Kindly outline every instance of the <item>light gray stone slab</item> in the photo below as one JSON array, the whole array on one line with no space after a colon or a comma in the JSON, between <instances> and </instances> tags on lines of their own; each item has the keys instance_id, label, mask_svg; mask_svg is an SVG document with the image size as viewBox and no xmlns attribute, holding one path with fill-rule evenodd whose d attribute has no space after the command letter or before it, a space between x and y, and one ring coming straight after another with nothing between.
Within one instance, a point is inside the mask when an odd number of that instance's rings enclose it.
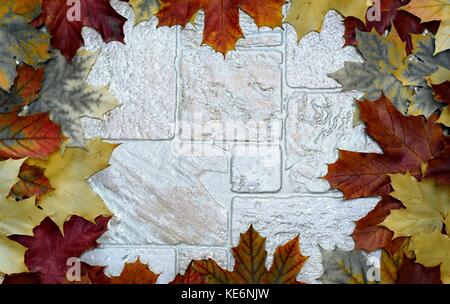
<instances>
[{"instance_id":1,"label":"light gray stone slab","mask_svg":"<svg viewBox=\"0 0 450 304\"><path fill-rule=\"evenodd\" d=\"M232 191L243 193L253 193L276 192L280 190L281 186L281 150L279 145L249 144L234 145L231 162L232 182Z\"/></svg>"},{"instance_id":2,"label":"light gray stone slab","mask_svg":"<svg viewBox=\"0 0 450 304\"><path fill-rule=\"evenodd\" d=\"M188 50L183 51L180 65L181 85L180 89L181 93L179 109L179 127L182 139L244 141L275 141L280 139L282 122L281 117L282 89L281 83L282 73L282 54L278 52L250 52L244 51L229 54L226 59L210 50L201 48L192 51Z\"/></svg>"},{"instance_id":3,"label":"light gray stone slab","mask_svg":"<svg viewBox=\"0 0 450 304\"><path fill-rule=\"evenodd\" d=\"M253 19L245 13L241 11L239 20L245 39L240 39L237 43L237 48L274 47L279 46L283 43L282 28L272 29L265 27L258 29ZM197 48L201 46L204 26L204 15L201 11L197 16L194 24L188 24L181 34L181 40L183 45L190 48Z\"/></svg>"},{"instance_id":4,"label":"light gray stone slab","mask_svg":"<svg viewBox=\"0 0 450 304\"><path fill-rule=\"evenodd\" d=\"M227 160L225 156L214 156L214 152L204 157L182 154L173 146L173 142L131 142L122 143L114 152L110 162L111 166L93 177L90 182L94 188L103 198L116 217L111 220L109 231L101 238L104 243L125 244L170 244L223 245L227 239L228 210L216 200L212 194L217 189L210 189L201 182L202 178L206 173L209 179L217 178L222 181L228 179Z\"/></svg>"},{"instance_id":5,"label":"light gray stone slab","mask_svg":"<svg viewBox=\"0 0 450 304\"><path fill-rule=\"evenodd\" d=\"M91 29L85 28L83 32L87 48L91 50L101 50L100 55L92 70L88 82L97 85L109 85L111 91L118 99L122 106L110 112L105 115L106 122L96 119L84 118L83 123L86 137L99 137L113 139L166 139L174 137L176 100L176 71L175 67L176 49L176 30L167 28L156 29L157 21L155 17L150 21L134 26L134 17L131 7L126 3L113 1L114 7L124 16L129 19L125 25L125 44L114 42L105 44L100 35Z\"/></svg>"},{"instance_id":6,"label":"light gray stone slab","mask_svg":"<svg viewBox=\"0 0 450 304\"><path fill-rule=\"evenodd\" d=\"M354 227L354 221L363 216L375 206L377 199L356 200L344 202L339 199L315 196L283 198L276 197L254 198L244 198L238 197L233 200L232 227L232 238L233 244L237 244L239 240L239 234L246 231L251 223L262 236L267 237L267 247L269 256L267 266L271 264L274 251L278 246L282 245L297 235L300 234L300 246L302 254L310 257L298 278L303 281L315 284L322 271L320 252L318 246L319 244L327 248L337 245L345 249L350 249L354 246L350 235Z\"/></svg>"},{"instance_id":7,"label":"light gray stone slab","mask_svg":"<svg viewBox=\"0 0 450 304\"><path fill-rule=\"evenodd\" d=\"M160 284L166 284L174 279L176 272L175 267L176 263L175 250L168 248L135 248L131 247L127 248L109 247L104 247L87 252L82 256L81 260L91 265L106 266L105 274L109 276L118 276L122 271L125 263L134 263L138 257L142 263L147 264L151 270L156 274L160 274L157 283Z\"/></svg>"},{"instance_id":8,"label":"light gray stone slab","mask_svg":"<svg viewBox=\"0 0 450 304\"><path fill-rule=\"evenodd\" d=\"M228 250L222 248L202 247L188 247L182 248L177 250L178 264L178 273L184 273L187 268L189 264L192 260L199 260L212 258L222 267L227 270L228 266Z\"/></svg>"},{"instance_id":9,"label":"light gray stone slab","mask_svg":"<svg viewBox=\"0 0 450 304\"><path fill-rule=\"evenodd\" d=\"M326 16L320 33L312 32L303 37L299 42L295 31L292 26L286 24L286 76L287 84L293 88L304 88L315 89L336 88L341 86L338 83L326 75L343 67L345 61L360 61L361 59L355 48L351 47L347 47L343 48L344 42L343 35L344 31L343 20L342 16L334 11L330 11Z\"/></svg>"},{"instance_id":10,"label":"light gray stone slab","mask_svg":"<svg viewBox=\"0 0 450 304\"><path fill-rule=\"evenodd\" d=\"M354 98L359 96L355 94L313 94L295 93L288 99L288 106L286 124L286 158L285 165L286 173L285 186L287 191L300 192L326 193L329 189L328 181L319 178L327 174L327 164L335 162L338 156L338 148L355 151L374 152L380 152L377 144L364 133L364 125L353 126L353 114L355 110Z\"/></svg>"}]
</instances>

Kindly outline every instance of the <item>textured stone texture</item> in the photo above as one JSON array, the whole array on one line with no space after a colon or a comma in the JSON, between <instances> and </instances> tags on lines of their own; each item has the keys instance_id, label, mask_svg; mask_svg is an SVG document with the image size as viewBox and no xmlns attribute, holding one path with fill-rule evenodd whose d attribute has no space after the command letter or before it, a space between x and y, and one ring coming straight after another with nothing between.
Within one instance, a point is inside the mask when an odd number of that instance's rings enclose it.
<instances>
[{"instance_id":1,"label":"textured stone texture","mask_svg":"<svg viewBox=\"0 0 450 304\"><path fill-rule=\"evenodd\" d=\"M299 192L327 192L329 188L328 182L319 178L327 174L327 163L333 163L338 157L338 148L356 151L373 151L377 146L375 142L365 135L362 124L353 129L355 105L353 100L359 94L313 94L295 93L288 99L286 126L286 180L285 185L288 191Z\"/></svg>"},{"instance_id":2,"label":"textured stone texture","mask_svg":"<svg viewBox=\"0 0 450 304\"><path fill-rule=\"evenodd\" d=\"M101 50L101 54L93 68L89 80L94 85L110 85L110 90L121 102L122 106L106 114L106 122L87 118L83 119L86 137L94 137L98 136L111 139L168 139L174 137L176 98L176 73L175 68L176 46L176 30L166 28L156 29L157 20L141 23L134 27L134 18L132 10L127 3L113 1L114 7L124 16L129 19L125 26L125 44L114 42L105 44L99 34L91 29L85 28L83 32L88 50ZM152 109L147 111L142 109Z\"/></svg>"},{"instance_id":3,"label":"textured stone texture","mask_svg":"<svg viewBox=\"0 0 450 304\"><path fill-rule=\"evenodd\" d=\"M175 153L171 142L156 142L126 142L116 149L111 160L112 166L93 177L92 182L94 188L99 192L115 215L110 224L110 231L104 235L103 240L108 243L133 244L175 244L224 245L227 234L227 210L215 200L209 192L215 189L207 189L201 179L206 171L212 172L209 178L227 176L227 163L225 157L194 157Z\"/></svg>"},{"instance_id":4,"label":"textured stone texture","mask_svg":"<svg viewBox=\"0 0 450 304\"><path fill-rule=\"evenodd\" d=\"M247 145L243 144L241 145L235 145L233 149L231 162L232 182L232 190L236 192L248 193L277 192L281 187L281 151L279 145L266 145L262 144L254 145L255 144Z\"/></svg>"},{"instance_id":5,"label":"textured stone texture","mask_svg":"<svg viewBox=\"0 0 450 304\"><path fill-rule=\"evenodd\" d=\"M353 246L350 234L354 227L353 221L365 215L375 205L376 199L343 202L338 191L329 191L329 184L318 178L326 173L326 164L336 161L338 148L362 151L379 151L379 147L363 133L363 126L353 127L354 99L359 93L341 93L337 83L326 75L342 66L344 61L361 59L353 48L342 48L342 17L333 11L327 15L322 33L311 33L298 43L290 26L272 31L266 28L259 30L247 15L241 13L241 24L248 39L239 41L237 51L229 53L225 59L208 47L200 47L203 15L199 13L197 28L189 24L184 32L176 28L155 28L156 18L132 28L133 19L126 24L126 45L116 43L104 44L93 31L84 30L88 49L101 49L101 54L88 80L94 84L107 84L123 105L107 115L106 123L85 118L86 136L100 136L122 142L111 158L111 167L90 179L91 183L115 214L108 233L101 239L103 248L86 255L93 263L110 265L110 271L120 271L124 260L140 255L156 272L163 272L159 282L166 282L178 271L183 272L191 258L215 257L223 267L233 265L230 247L237 244L239 234L253 224L268 240L269 253L296 234L300 234L302 251L310 257L299 279L315 284L322 271L318 243L329 250L336 244L347 249ZM114 7L132 19L132 12L127 4L113 1ZM246 146L261 148L256 156L241 150Z\"/></svg>"},{"instance_id":6,"label":"textured stone texture","mask_svg":"<svg viewBox=\"0 0 450 304\"><path fill-rule=\"evenodd\" d=\"M181 138L185 139L206 140L274 141L281 138L281 105L282 97L281 93L282 57L279 52L240 52L230 53L224 61L223 56L205 48L197 48L196 50L183 50L180 64L181 92L179 111Z\"/></svg>"}]
</instances>

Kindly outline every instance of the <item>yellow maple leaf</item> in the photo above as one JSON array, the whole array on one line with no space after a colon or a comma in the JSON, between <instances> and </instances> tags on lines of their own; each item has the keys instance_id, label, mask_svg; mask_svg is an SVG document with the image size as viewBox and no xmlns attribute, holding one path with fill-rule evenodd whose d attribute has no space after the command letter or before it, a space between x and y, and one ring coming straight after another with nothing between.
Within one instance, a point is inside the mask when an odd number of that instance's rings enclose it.
<instances>
[{"instance_id":1,"label":"yellow maple leaf","mask_svg":"<svg viewBox=\"0 0 450 304\"><path fill-rule=\"evenodd\" d=\"M42 160L32 159L27 161L27 164L38 166L45 169L45 174L48 179L55 190L39 198L37 204L47 211L51 213L50 217L60 228L63 232L63 225L65 221L69 219L71 215L77 215L85 219L95 223L95 218L100 215L111 215L111 213L100 196L93 190L87 181L87 179L99 171L104 169L109 166L109 160L112 152L118 145L104 142L99 139L95 139L88 142L85 149L77 148L67 148L63 154L56 152L51 155L48 160Z\"/></svg>"},{"instance_id":2,"label":"yellow maple leaf","mask_svg":"<svg viewBox=\"0 0 450 304\"><path fill-rule=\"evenodd\" d=\"M143 21L146 21L152 18L152 17L158 10L160 5L158 0L130 0L129 3L132 7L135 15L135 25Z\"/></svg>"},{"instance_id":3,"label":"yellow maple leaf","mask_svg":"<svg viewBox=\"0 0 450 304\"><path fill-rule=\"evenodd\" d=\"M435 20L440 20L441 22L440 26L436 35L436 45L435 54L439 53L445 50L450 48L450 0L413 0L407 5L401 8L404 10L406 10L420 18L422 22L427 22Z\"/></svg>"},{"instance_id":4,"label":"yellow maple leaf","mask_svg":"<svg viewBox=\"0 0 450 304\"><path fill-rule=\"evenodd\" d=\"M390 195L395 198L401 201L405 207L404 209L391 210L390 214L381 224L394 232L394 238L414 236L424 233L430 233L436 230L441 231L443 227L445 218L449 214L450 208L450 187L438 184L432 179L425 179L419 182L408 173L406 174L396 174L390 175L391 180L391 184L394 190Z\"/></svg>"},{"instance_id":5,"label":"yellow maple leaf","mask_svg":"<svg viewBox=\"0 0 450 304\"><path fill-rule=\"evenodd\" d=\"M431 233L425 234L421 234L413 238L413 244L412 248L415 253L416 257L416 262L421 264L427 267L434 267L440 265L441 279L444 284L450 284L450 237L441 233L437 229Z\"/></svg>"},{"instance_id":6,"label":"yellow maple leaf","mask_svg":"<svg viewBox=\"0 0 450 304\"><path fill-rule=\"evenodd\" d=\"M8 274L25 272L28 271L24 261L24 256L26 248L14 241L8 239L8 236L16 234L25 235L33 235L32 229L39 224L48 214L36 207L34 198L18 202L6 198L11 188L18 180L18 174L21 166L25 160L8 160L0 162L0 253L0 272Z\"/></svg>"},{"instance_id":7,"label":"yellow maple leaf","mask_svg":"<svg viewBox=\"0 0 450 304\"><path fill-rule=\"evenodd\" d=\"M299 41L303 36L312 31L320 31L326 13L331 10L335 10L345 16L353 16L361 20L365 20L365 16L369 5L368 1L362 0L322 0L318 1L304 0L293 0L286 19L286 22L294 26L297 32Z\"/></svg>"}]
</instances>

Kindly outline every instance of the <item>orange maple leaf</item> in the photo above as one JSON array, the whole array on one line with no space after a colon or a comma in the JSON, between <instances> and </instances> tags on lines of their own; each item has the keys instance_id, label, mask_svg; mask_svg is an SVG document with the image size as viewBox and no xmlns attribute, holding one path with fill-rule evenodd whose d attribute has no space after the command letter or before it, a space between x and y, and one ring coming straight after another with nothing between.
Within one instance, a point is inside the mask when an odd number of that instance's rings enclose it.
<instances>
[{"instance_id":1,"label":"orange maple leaf","mask_svg":"<svg viewBox=\"0 0 450 304\"><path fill-rule=\"evenodd\" d=\"M239 39L243 37L243 33L239 23L239 8L254 19L258 27L267 26L271 28L281 27L282 23L282 13L281 8L287 2L284 0L187 0L183 1L175 0L162 0L160 10L156 15L159 19L159 26L168 26L179 25L186 26L199 10L204 10L205 16L205 23L202 43L211 46L217 51L225 55L228 52L235 49L236 43Z\"/></svg>"},{"instance_id":2,"label":"orange maple leaf","mask_svg":"<svg viewBox=\"0 0 450 304\"><path fill-rule=\"evenodd\" d=\"M124 268L119 276L111 277L111 284L155 284L160 274L155 274L149 269L148 265L141 263L139 258L133 263L125 263Z\"/></svg>"},{"instance_id":3,"label":"orange maple leaf","mask_svg":"<svg viewBox=\"0 0 450 304\"><path fill-rule=\"evenodd\" d=\"M296 237L284 245L277 248L274 255L274 258L271 269L267 269L265 265L267 254L265 247L266 240L251 226L245 234L241 234L240 241L237 247L232 248L235 264L233 271L229 271L220 267L213 259L192 261L184 275L178 275L172 283L181 283L188 284L193 283L222 284L289 284L302 283L295 279L302 268L308 257L302 256L299 247L299 237Z\"/></svg>"}]
</instances>

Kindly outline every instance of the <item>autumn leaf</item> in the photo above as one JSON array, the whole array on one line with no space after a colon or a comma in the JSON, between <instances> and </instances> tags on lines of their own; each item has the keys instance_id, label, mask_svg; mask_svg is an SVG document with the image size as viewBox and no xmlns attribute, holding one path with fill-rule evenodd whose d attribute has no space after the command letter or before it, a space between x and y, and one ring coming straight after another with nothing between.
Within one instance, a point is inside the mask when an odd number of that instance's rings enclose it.
<instances>
[{"instance_id":1,"label":"autumn leaf","mask_svg":"<svg viewBox=\"0 0 450 304\"><path fill-rule=\"evenodd\" d=\"M15 236L14 240L28 248L25 254L25 262L30 272L39 274L42 283L49 284L62 283L66 277L66 273L69 267L67 262L69 258L82 256L80 255L88 250L98 246L97 240L107 229L109 217L99 217L92 223L78 216L73 216L63 225L64 236L57 225L51 219L47 217L40 225L33 229L34 236Z\"/></svg>"},{"instance_id":2,"label":"autumn leaf","mask_svg":"<svg viewBox=\"0 0 450 304\"><path fill-rule=\"evenodd\" d=\"M244 36L239 23L239 8L253 18L258 27L267 26L273 28L282 26L282 13L281 8L285 4L285 0L189 0L185 1L171 0L161 0L161 7L156 15L159 20L159 26L172 26L177 25L186 26L199 10L203 10L205 14L205 23L202 44L207 44L224 55L235 48L237 41Z\"/></svg>"},{"instance_id":3,"label":"autumn leaf","mask_svg":"<svg viewBox=\"0 0 450 304\"><path fill-rule=\"evenodd\" d=\"M129 3L132 7L135 15L135 24L137 24L143 21L145 21L150 20L153 15L157 12L160 6L159 4L159 0L130 0Z\"/></svg>"},{"instance_id":4,"label":"autumn leaf","mask_svg":"<svg viewBox=\"0 0 450 304\"><path fill-rule=\"evenodd\" d=\"M222 268L212 259L195 261L192 262L185 276L178 275L176 283L187 283L192 282L191 278L195 278L195 282L202 281L201 276L205 277L205 283L210 284L258 284L262 283L271 284L292 284L299 283L296 278L301 269L308 258L301 255L299 247L299 237L293 239L284 245L277 248L274 255L274 258L271 269L267 269L265 265L267 254L265 247L265 239L250 226L247 232L241 235L239 245L231 249L235 260L234 271L229 271Z\"/></svg>"},{"instance_id":5,"label":"autumn leaf","mask_svg":"<svg viewBox=\"0 0 450 304\"><path fill-rule=\"evenodd\" d=\"M195 268L194 263L196 263L196 261L191 261L191 262L186 269L184 274L177 274L174 280L168 284L207 284L208 280L208 276L202 273L198 272Z\"/></svg>"},{"instance_id":6,"label":"autumn leaf","mask_svg":"<svg viewBox=\"0 0 450 304\"><path fill-rule=\"evenodd\" d=\"M18 111L24 106L25 106L36 100L44 77L44 70L41 68L35 69L26 65L21 65L17 67L17 77L9 93L0 89L0 113L6 113Z\"/></svg>"},{"instance_id":7,"label":"autumn leaf","mask_svg":"<svg viewBox=\"0 0 450 304\"><path fill-rule=\"evenodd\" d=\"M448 235L443 235L440 231L436 230L427 234L423 233L413 238L413 250L416 256L416 262L428 267L435 267L440 265L441 279L444 284L450 284L450 239Z\"/></svg>"},{"instance_id":8,"label":"autumn leaf","mask_svg":"<svg viewBox=\"0 0 450 304\"><path fill-rule=\"evenodd\" d=\"M321 247L320 248L322 255L322 263L324 271L320 279L325 284L368 284L372 283L367 277L371 267L367 259L361 251L356 250L346 251L342 250L336 246L333 250L326 250Z\"/></svg>"},{"instance_id":9,"label":"autumn leaf","mask_svg":"<svg viewBox=\"0 0 450 304\"><path fill-rule=\"evenodd\" d=\"M39 224L47 215L46 213L36 207L34 198L18 202L8 199L7 196L11 188L18 180L18 176L19 170L24 160L8 160L0 162L0 253L0 272L7 274L26 272L27 268L24 263L24 258L25 248L7 237L16 234L27 235L31 235L33 227Z\"/></svg>"},{"instance_id":10,"label":"autumn leaf","mask_svg":"<svg viewBox=\"0 0 450 304\"><path fill-rule=\"evenodd\" d=\"M433 90L433 94L435 99L443 103L450 105L450 81L448 80L440 84L432 84L431 86Z\"/></svg>"},{"instance_id":11,"label":"autumn leaf","mask_svg":"<svg viewBox=\"0 0 450 304\"><path fill-rule=\"evenodd\" d=\"M379 225L389 214L391 210L401 209L403 205L397 200L389 196L384 196L371 212L370 212L364 217L355 222L355 228L352 234L352 237L355 242L355 249L368 251L369 252L380 249L384 249L390 253L394 253L399 249L403 242L403 238L399 238L392 240L394 233L388 229Z\"/></svg>"},{"instance_id":12,"label":"autumn leaf","mask_svg":"<svg viewBox=\"0 0 450 304\"><path fill-rule=\"evenodd\" d=\"M78 49L85 44L81 34L81 29L85 26L92 28L99 32L105 42L117 41L122 42L124 41L123 27L127 19L117 13L111 6L108 0L80 0L69 6L66 0L43 0L42 5L42 13L31 23L36 27L43 25L47 27L52 37L51 42L53 47L61 51L65 58L70 61L75 55ZM79 8L79 15L78 17L76 11Z\"/></svg>"},{"instance_id":13,"label":"autumn leaf","mask_svg":"<svg viewBox=\"0 0 450 304\"><path fill-rule=\"evenodd\" d=\"M405 113L407 108L408 100L411 94L408 88L403 86L392 74L398 67L402 65L403 60L406 55L403 50L398 48L395 43L389 37L382 37L374 32L368 33L357 31L358 49L366 61L362 63L358 62L345 62L343 68L329 75L343 85L343 91L356 90L364 92L364 98L372 101L380 98L382 94L388 97L401 112Z\"/></svg>"},{"instance_id":14,"label":"autumn leaf","mask_svg":"<svg viewBox=\"0 0 450 304\"><path fill-rule=\"evenodd\" d=\"M46 177L42 168L34 166L30 166L25 163L21 166L18 177L19 181L14 184L9 195L10 197L14 197L19 200L27 199L34 196L37 198L50 192L54 190L50 184L49 180Z\"/></svg>"},{"instance_id":15,"label":"autumn leaf","mask_svg":"<svg viewBox=\"0 0 450 304\"><path fill-rule=\"evenodd\" d=\"M411 34L422 34L426 29L434 34L435 34L439 27L439 21L426 22L421 23L421 19L406 11L401 10L401 6L405 5L405 1L397 0L382 0L380 3L381 12L379 20L371 21L367 20L367 17L361 20L354 17L346 17L344 20L345 31L344 35L345 41L345 45L357 45L356 34L356 30L367 32L371 32L374 28L379 35L384 35L387 30L390 30L390 35L398 35L398 39L404 43L404 47L407 54L410 54L413 48L411 37Z\"/></svg>"},{"instance_id":16,"label":"autumn leaf","mask_svg":"<svg viewBox=\"0 0 450 304\"><path fill-rule=\"evenodd\" d=\"M45 80L38 100L30 105L28 111L30 113L51 112L51 116L52 120L60 124L64 134L70 138L66 145L73 146L82 146L85 144L83 131L80 119L82 117L89 117L102 119L104 114L118 106L119 104L115 97L110 94L107 87L103 86L93 86L86 83L87 78L99 54L84 50L80 50L70 64L64 59L58 51L54 52L54 58L47 64L45 75Z\"/></svg>"},{"instance_id":17,"label":"autumn leaf","mask_svg":"<svg viewBox=\"0 0 450 304\"><path fill-rule=\"evenodd\" d=\"M381 252L381 260L380 264L381 280L381 284L441 284L442 282L440 278L440 271L438 266L430 268L424 266L407 257L402 250L392 255L384 251Z\"/></svg>"},{"instance_id":18,"label":"autumn leaf","mask_svg":"<svg viewBox=\"0 0 450 304\"><path fill-rule=\"evenodd\" d=\"M403 203L405 209L391 210L389 216L380 224L394 232L394 238L401 237L417 236L422 233L430 233L436 230L440 231L443 229L445 217L449 215L450 207L450 187L438 185L433 179L425 179L418 181L408 173L403 175L399 174L390 175L391 183L394 190L390 195Z\"/></svg>"},{"instance_id":19,"label":"autumn leaf","mask_svg":"<svg viewBox=\"0 0 450 304\"><path fill-rule=\"evenodd\" d=\"M417 16L424 22L435 20L440 20L441 24L438 31L436 35L436 49L434 54L439 53L449 48L450 48L450 44L449 40L450 36L450 2L447 0L411 0L409 4L402 8Z\"/></svg>"},{"instance_id":20,"label":"autumn leaf","mask_svg":"<svg viewBox=\"0 0 450 304\"><path fill-rule=\"evenodd\" d=\"M47 158L52 153L58 150L63 139L59 126L51 121L47 113L37 114L29 116L20 116L15 112L0 114L0 159L7 159L9 158L18 159L26 157L31 157L43 159Z\"/></svg>"},{"instance_id":21,"label":"autumn leaf","mask_svg":"<svg viewBox=\"0 0 450 304\"><path fill-rule=\"evenodd\" d=\"M442 52L434 56L435 45L434 44L434 40L431 34L425 35L412 35L412 41L414 48L413 53L414 55L409 57L409 60L405 60L405 63L399 67L393 74L405 85L424 85L427 76L429 76L438 71L439 67L442 67L446 69L450 69L450 51Z\"/></svg>"},{"instance_id":22,"label":"autumn leaf","mask_svg":"<svg viewBox=\"0 0 450 304\"><path fill-rule=\"evenodd\" d=\"M76 215L94 223L96 218L101 215L107 216L111 214L104 202L98 194L94 192L87 180L91 176L109 166L109 159L112 152L118 145L106 143L97 138L88 142L85 149L77 148L67 148L63 154L56 152L51 155L48 160L29 159L26 163L31 166L37 166L45 169L45 173L51 184L55 190L41 197L37 200L37 204L45 210L51 213L50 217L57 226L62 230L65 221L69 219L71 215Z\"/></svg>"},{"instance_id":23,"label":"autumn leaf","mask_svg":"<svg viewBox=\"0 0 450 304\"><path fill-rule=\"evenodd\" d=\"M325 0L321 1L299 0L293 0L287 16L285 22L290 23L296 30L299 40L308 33L312 31L320 31L326 13L331 10L335 10L345 16L353 16L359 19L365 19L366 12L368 7L368 2L364 0Z\"/></svg>"},{"instance_id":24,"label":"autumn leaf","mask_svg":"<svg viewBox=\"0 0 450 304\"><path fill-rule=\"evenodd\" d=\"M450 146L447 146L440 154L431 160L430 160L428 164L426 173L426 177L432 177L438 182L442 184L450 186Z\"/></svg>"},{"instance_id":25,"label":"autumn leaf","mask_svg":"<svg viewBox=\"0 0 450 304\"><path fill-rule=\"evenodd\" d=\"M139 258L133 263L126 263L120 275L111 277L111 283L114 284L155 284L160 274L155 274L149 269L148 265L141 263Z\"/></svg>"},{"instance_id":26,"label":"autumn leaf","mask_svg":"<svg viewBox=\"0 0 450 304\"><path fill-rule=\"evenodd\" d=\"M31 66L36 67L40 63L47 61L50 57L49 50L50 39L48 35L38 31L28 24L30 16L33 16L39 4L36 0L7 0L0 3L0 39L2 42L0 46L0 89L10 92L9 91L16 76L16 60L20 61Z\"/></svg>"},{"instance_id":27,"label":"autumn leaf","mask_svg":"<svg viewBox=\"0 0 450 304\"><path fill-rule=\"evenodd\" d=\"M444 137L441 127L435 123L435 116L427 121L424 117L404 116L393 106L387 98L383 97L379 100L374 102L364 101L357 101L362 119L367 125L366 133L378 142L385 154L352 152L343 150L339 150L339 160L333 164L328 165L328 172L325 177L333 188L337 188L344 192L344 197L347 199L379 195L387 195L392 191L388 174L411 172L412 176L420 177L422 164L439 155L444 148Z\"/></svg>"}]
</instances>

